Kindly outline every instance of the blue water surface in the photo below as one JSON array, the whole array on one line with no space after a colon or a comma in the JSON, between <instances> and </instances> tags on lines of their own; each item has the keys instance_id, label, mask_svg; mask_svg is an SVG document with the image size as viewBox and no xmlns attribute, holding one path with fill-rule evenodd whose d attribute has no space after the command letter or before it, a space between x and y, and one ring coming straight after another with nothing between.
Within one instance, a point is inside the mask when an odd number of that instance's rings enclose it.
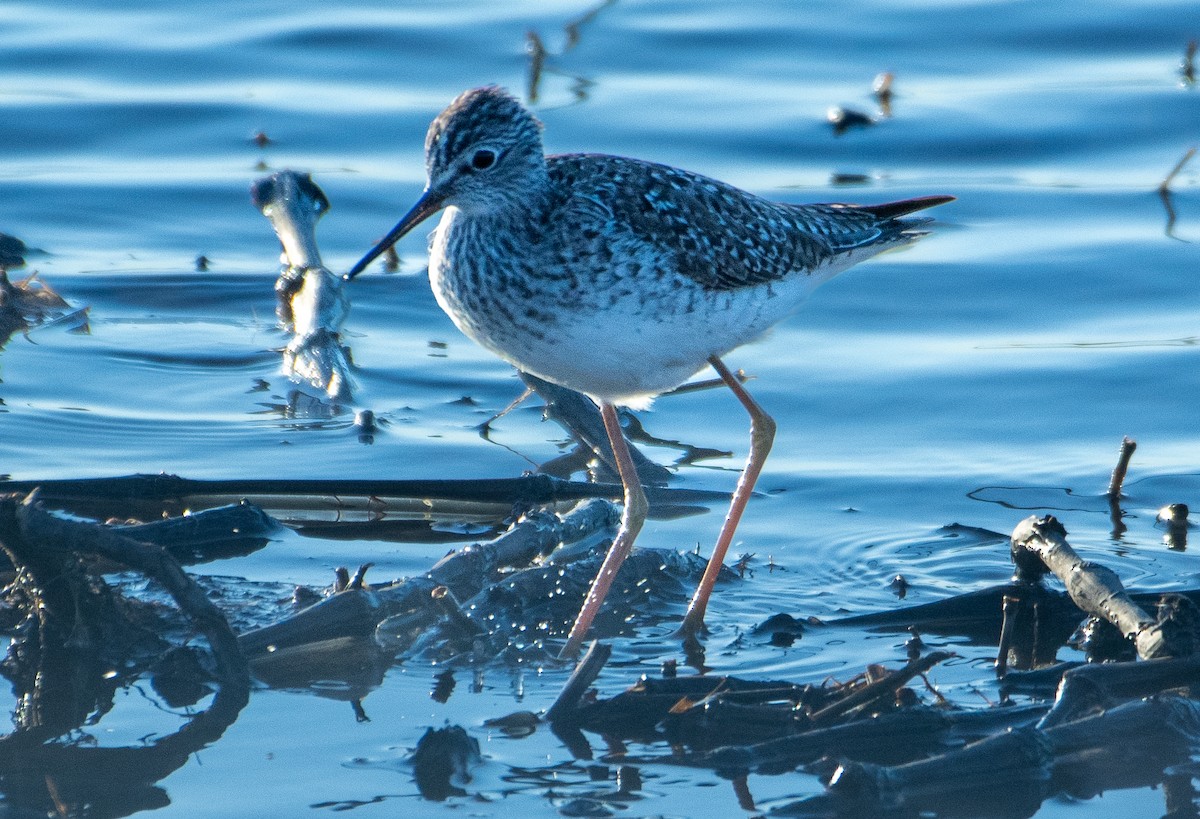
<instances>
[{"instance_id":1,"label":"blue water surface","mask_svg":"<svg viewBox=\"0 0 1200 819\"><path fill-rule=\"evenodd\" d=\"M940 528L955 522L1008 534L1024 516L1056 509L1079 549L1145 589L1196 585L1194 554L1167 550L1154 512L1165 503L1200 504L1198 162L1183 167L1165 202L1157 186L1200 137L1200 98L1179 67L1200 27L1193 2L696 2L316 2L84 2L9 2L0 8L0 228L31 246L28 268L91 318L88 335L51 325L11 339L0 354L0 472L24 481L166 471L192 478L484 478L517 476L558 455L567 437L531 401L495 424L488 442L475 429L523 391L512 369L464 339L436 306L425 279L425 230L400 242L400 272L357 279L347 329L359 383L353 406L315 412L280 374L273 290L279 244L247 196L251 181L281 167L310 171L334 204L317 235L328 267L344 271L413 203L424 183L423 140L428 121L463 88L499 82L525 98L543 121L548 151L605 151L675 164L783 201L883 201L933 193L956 195L919 245L866 263L821 288L798 315L726 361L754 376L748 388L779 421L780 433L733 552L755 553L760 570L710 607L709 663L718 672L817 681L904 659L897 635L732 649L738 634L777 611L826 617L896 606L890 580L903 573L919 603L1005 581L1010 571L1005 543L963 543ZM356 815L556 813L563 801L517 771L561 763L565 792L587 786L588 773L548 731L511 741L482 726L484 718L551 704L567 669L488 669L443 705L427 697L436 668L397 666L363 704L372 721L358 723L346 702L314 691L259 691L226 736L161 782L163 816L294 816L354 806ZM200 573L323 586L335 566L374 561L381 578L422 573L447 546L286 537L254 556L197 567ZM641 420L653 435L734 454L677 467L672 485L730 491L747 448L746 415L725 390L661 398ZM462 723L485 745L470 796L444 805L421 801L403 759L427 726ZM622 815L740 815L730 785L711 774L646 765L643 798ZM177 723L134 685L89 733L101 744L136 743ZM624 644L597 685L610 695L679 652L664 630ZM1042 817L1161 815L1162 792L1144 788L1076 804L1046 802ZM725 510L648 523L639 545L708 550ZM1102 495L1124 435L1138 439L1126 492L1127 532L1115 538ZM985 650L930 675L953 700L991 685ZM761 809L822 790L814 776L750 777ZM834 105L867 113L877 124L836 135L825 118ZM381 425L372 445L362 444L351 420L356 409L371 409ZM889 115L871 93L880 72L895 75ZM653 446L646 454L671 466L680 452ZM531 74L534 38L545 51L539 76Z\"/></svg>"}]
</instances>

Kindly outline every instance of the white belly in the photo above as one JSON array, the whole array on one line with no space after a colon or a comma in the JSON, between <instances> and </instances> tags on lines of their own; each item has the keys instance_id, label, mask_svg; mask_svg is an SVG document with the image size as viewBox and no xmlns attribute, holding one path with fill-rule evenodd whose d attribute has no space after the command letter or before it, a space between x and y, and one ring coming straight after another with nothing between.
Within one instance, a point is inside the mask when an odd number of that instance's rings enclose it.
<instances>
[{"instance_id":1,"label":"white belly","mask_svg":"<svg viewBox=\"0 0 1200 819\"><path fill-rule=\"evenodd\" d=\"M486 272L455 269L446 252L446 231L455 216L448 210L432 239L429 271L432 289L441 307L466 335L518 368L601 401L638 407L660 394L676 387L707 366L710 356L720 356L756 338L800 306L810 292L845 266L757 286L708 292L697 286L675 287L655 277L631 278L609 292L546 292L525 300L514 300L511 293L493 293ZM533 307L539 318L529 318Z\"/></svg>"}]
</instances>

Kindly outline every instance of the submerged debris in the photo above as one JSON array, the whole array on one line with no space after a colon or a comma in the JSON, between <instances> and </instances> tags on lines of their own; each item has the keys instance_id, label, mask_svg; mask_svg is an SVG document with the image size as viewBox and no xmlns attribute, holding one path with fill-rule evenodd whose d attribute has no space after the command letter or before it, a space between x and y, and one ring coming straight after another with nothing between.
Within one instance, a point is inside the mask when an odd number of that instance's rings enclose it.
<instances>
[{"instance_id":1,"label":"submerged debris","mask_svg":"<svg viewBox=\"0 0 1200 819\"><path fill-rule=\"evenodd\" d=\"M840 136L849 130L866 128L875 125L875 121L868 115L856 110L835 106L828 109L826 117L834 132L835 136Z\"/></svg>"},{"instance_id":2,"label":"submerged debris","mask_svg":"<svg viewBox=\"0 0 1200 819\"><path fill-rule=\"evenodd\" d=\"M643 677L627 690L607 699L591 690L612 648L596 642L544 719L528 710L487 724L514 739L548 727L578 760L594 759L585 731L602 735L611 749L603 764L576 765L585 795L556 802L563 811L593 811L637 797L641 765L701 767L729 780L740 805L753 810L750 775L815 775L826 785L820 795L772 807L771 815L834 817L944 815L1031 816L1048 797L1088 798L1107 789L1164 785L1178 804L1190 803L1189 752L1200 743L1200 702L1191 695L1200 673L1200 592L1127 594L1114 572L1078 556L1053 517L1029 517L1008 536L956 524L943 529L996 548L1006 540L1017 572L1009 583L932 603L830 621L779 614L734 640L817 642L822 629L907 631L900 665L869 664L851 679L798 682L725 676L685 657L700 673L681 677L677 661L664 662L662 678ZM209 578L202 588L190 582L165 550L196 560L244 536L248 547L271 534L272 521L253 507L231 507L150 524L91 524L54 517L34 499L9 496L0 503L0 545L14 562L4 610L11 649L1 669L18 691L17 730L0 744L5 780L44 762L52 742L110 706L117 686L147 676L163 701L184 709L216 689L212 707L196 718L201 743L217 738L245 702L245 668L267 685L299 687L352 703L356 720L369 719L362 701L396 661L429 663L438 669L430 696L442 703L455 694L455 673L501 663L516 668L554 663L548 644L564 637L618 516L609 501L592 499L562 514L522 502L523 516L501 537L454 551L421 576L375 585L343 569L328 596L298 612L277 592L248 618L227 579ZM624 563L596 629L599 635L628 633L673 617L705 563L693 555L639 549ZM460 726L427 730L411 760L419 791L430 800L467 796L472 766L479 762L477 739ZM996 704L955 703L928 679L929 671L958 657L928 639L928 634L968 635L966 645L995 646L1001 700ZM182 490L230 493L251 484L137 478L103 482L44 482L46 498L93 490L96 502ZM179 608L163 606L131 582L110 583L104 574L115 561L171 588ZM1089 663L1056 663L1056 653L1087 614ZM423 497L463 497L471 482L408 482ZM216 600L243 622L263 622L271 606L278 623L233 636ZM404 482L358 483L377 508L391 508L378 498ZM165 776L178 766L155 747L146 777ZM300 503L331 483L294 482L292 502ZM621 762L617 791L601 791L615 759ZM539 482L503 483L510 507L515 486L527 492ZM253 484L280 497L289 484L281 481ZM210 651L188 644L195 629L207 635ZM44 782L31 805L47 813ZM623 741L647 743L640 757ZM1113 480L1108 495L1119 499L1121 480ZM1057 576L1066 592L1046 587Z\"/></svg>"},{"instance_id":3,"label":"submerged debris","mask_svg":"<svg viewBox=\"0 0 1200 819\"><path fill-rule=\"evenodd\" d=\"M25 255L27 248L24 242L18 238L4 233L0 233L0 270L11 270L25 266Z\"/></svg>"},{"instance_id":4,"label":"submerged debris","mask_svg":"<svg viewBox=\"0 0 1200 819\"><path fill-rule=\"evenodd\" d=\"M72 308L70 304L34 274L13 284L4 270L4 265L0 264L0 348L17 332L24 333L38 327L45 327L62 324L74 332L88 332L88 308Z\"/></svg>"},{"instance_id":5,"label":"submerged debris","mask_svg":"<svg viewBox=\"0 0 1200 819\"><path fill-rule=\"evenodd\" d=\"M423 798L433 801L443 801L452 796L464 796L467 792L459 785L471 782L470 768L480 763L482 759L478 740L470 736L462 726L450 725L439 729L428 728L419 741L411 759L416 784Z\"/></svg>"},{"instance_id":6,"label":"submerged debris","mask_svg":"<svg viewBox=\"0 0 1200 819\"><path fill-rule=\"evenodd\" d=\"M585 101L593 81L581 75L570 74L556 64L556 60L569 52L579 44L584 27L588 25L605 9L615 4L617 0L602 0L562 26L566 41L558 53L551 53L545 45L541 36L534 30L527 31L525 37L525 51L529 58L527 92L528 102L537 103L544 74L554 74L570 80L570 91L576 101Z\"/></svg>"},{"instance_id":7,"label":"submerged debris","mask_svg":"<svg viewBox=\"0 0 1200 819\"><path fill-rule=\"evenodd\" d=\"M879 105L882 116L886 118L890 118L892 114L891 107L893 96L893 91L894 75L890 72L882 72L876 76L873 82L873 93Z\"/></svg>"}]
</instances>

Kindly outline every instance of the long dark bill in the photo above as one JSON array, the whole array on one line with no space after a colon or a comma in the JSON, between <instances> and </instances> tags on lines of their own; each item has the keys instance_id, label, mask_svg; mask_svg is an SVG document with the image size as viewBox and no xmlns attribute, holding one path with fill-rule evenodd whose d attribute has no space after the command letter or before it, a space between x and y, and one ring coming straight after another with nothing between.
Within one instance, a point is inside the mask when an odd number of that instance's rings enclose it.
<instances>
[{"instance_id":1,"label":"long dark bill","mask_svg":"<svg viewBox=\"0 0 1200 819\"><path fill-rule=\"evenodd\" d=\"M442 197L433 193L431 189L427 188L410 210L383 239L356 263L344 277L347 281L354 278L379 256L385 252L412 229L442 207Z\"/></svg>"}]
</instances>

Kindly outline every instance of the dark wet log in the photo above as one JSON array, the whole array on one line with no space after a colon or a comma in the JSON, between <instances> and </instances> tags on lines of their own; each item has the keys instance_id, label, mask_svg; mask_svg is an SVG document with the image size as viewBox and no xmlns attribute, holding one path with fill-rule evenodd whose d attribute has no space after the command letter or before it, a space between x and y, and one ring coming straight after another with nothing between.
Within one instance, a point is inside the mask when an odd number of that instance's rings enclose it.
<instances>
[{"instance_id":1,"label":"dark wet log","mask_svg":"<svg viewBox=\"0 0 1200 819\"><path fill-rule=\"evenodd\" d=\"M826 795L785 806L773 812L779 815L846 815L861 816L934 814L1021 817L1033 815L1046 797L1062 792L1085 798L1108 788L1141 787L1162 782L1165 768L1188 757L1191 748L1200 740L1200 703L1175 696L1129 703L1093 717L1047 730L1024 728L990 737L955 751L904 765L889 767L844 762L831 777Z\"/></svg>"},{"instance_id":2,"label":"dark wet log","mask_svg":"<svg viewBox=\"0 0 1200 819\"><path fill-rule=\"evenodd\" d=\"M283 527L260 508L245 502L181 516L142 524L112 526L111 530L136 541L163 548L182 564L187 565L245 555L264 547L271 537L281 534Z\"/></svg>"},{"instance_id":3,"label":"dark wet log","mask_svg":"<svg viewBox=\"0 0 1200 819\"><path fill-rule=\"evenodd\" d=\"M457 598L464 599L477 593L499 567L524 567L536 558L544 556L563 543L574 543L600 533L610 534L619 521L619 513L612 504L601 500L592 500L579 505L561 517L548 512L537 512L527 515L516 525L493 541L469 546L444 557L431 570L429 576L437 582L448 586Z\"/></svg>"},{"instance_id":4,"label":"dark wet log","mask_svg":"<svg viewBox=\"0 0 1200 819\"><path fill-rule=\"evenodd\" d=\"M789 701L770 703L744 703L725 699L719 691L695 703L686 699L678 701L661 720L660 726L670 743L679 746L685 745L696 751L724 745L750 746L777 738L801 734L811 730L812 725L806 710ZM805 705L825 704L832 695L818 695L815 690Z\"/></svg>"},{"instance_id":5,"label":"dark wet log","mask_svg":"<svg viewBox=\"0 0 1200 819\"><path fill-rule=\"evenodd\" d=\"M1076 627L1083 614L1065 593L1036 584L1014 582L995 586L923 604L885 611L847 617L829 621L828 626L862 628L877 630L901 630L916 628L921 631L942 634L959 634L989 642L996 641L1001 629L1004 596L1018 597L1037 604L1040 616L1045 623L1057 622L1056 632L1065 630L1067 637Z\"/></svg>"},{"instance_id":6,"label":"dark wet log","mask_svg":"<svg viewBox=\"0 0 1200 819\"><path fill-rule=\"evenodd\" d=\"M864 628L875 631L902 631L914 628L924 633L961 635L981 644L992 644L1002 632L1004 603L1005 598L1017 599L1020 614L1013 629L1012 642L1014 647L1031 644L1034 650L1028 653L1028 662L1015 664L1019 669L1034 668L1054 660L1056 651L1077 630L1080 620L1087 615L1074 603L1066 592L1048 588L1039 582L1013 582L915 606L842 618L822 623L809 623L806 627ZM1144 608L1156 605L1163 592L1130 592L1130 599ZM1027 677L1013 677L1014 672L1008 668L1007 673L1016 687L1028 679L1030 685L1045 690L1046 683L1037 679L1038 674ZM1171 592L1200 605L1200 590L1191 589ZM778 628L773 624L765 623L757 628L770 633ZM1045 571L1045 563L1030 554L1038 567ZM1057 685L1057 676L1050 686L1050 693Z\"/></svg>"},{"instance_id":7,"label":"dark wet log","mask_svg":"<svg viewBox=\"0 0 1200 819\"><path fill-rule=\"evenodd\" d=\"M712 677L700 675L659 679L646 677L618 696L580 706L578 718L587 729L613 736L641 736L661 722L670 741L687 742L716 733L729 743L728 722L722 719L720 709L735 709L742 724L746 713L740 710L757 706L768 708L767 703L777 703L769 711L769 719L777 731L786 730L788 720L783 714L803 714L797 707L818 708L827 704L834 695L820 686L800 685L779 681L756 681L730 677ZM719 721L720 728L712 728L709 716Z\"/></svg>"},{"instance_id":8,"label":"dark wet log","mask_svg":"<svg viewBox=\"0 0 1200 819\"><path fill-rule=\"evenodd\" d=\"M100 517L152 517L165 510L177 513L248 501L267 509L358 511L378 515L409 510L427 513L459 503L507 506L522 504L533 506L598 498L618 500L624 496L620 484L598 484L567 481L543 475L496 479L364 480L287 479L197 480L163 474L75 480L9 481L0 483L0 490L25 493L39 488L42 503L57 508L67 508ZM728 501L728 493L708 491L646 487L650 504Z\"/></svg>"},{"instance_id":9,"label":"dark wet log","mask_svg":"<svg viewBox=\"0 0 1200 819\"><path fill-rule=\"evenodd\" d=\"M1050 727L1070 721L1098 708L1103 708L1124 700L1144 697L1175 688L1191 688L1200 684L1200 656L1194 655L1186 658L1133 662L1082 665L1065 671L1054 706L1041 723L1041 727Z\"/></svg>"},{"instance_id":10,"label":"dark wet log","mask_svg":"<svg viewBox=\"0 0 1200 819\"><path fill-rule=\"evenodd\" d=\"M1106 790L1160 784L1164 768L1188 758L1200 737L1200 702L1179 696L1164 695L1125 703L1093 716L1062 724L1045 731L1054 755L1054 791L1070 793L1075 798L1090 798Z\"/></svg>"},{"instance_id":11,"label":"dark wet log","mask_svg":"<svg viewBox=\"0 0 1200 819\"><path fill-rule=\"evenodd\" d=\"M1119 578L1109 569L1081 558L1066 541L1066 529L1052 516L1043 517L1031 516L1016 526L1012 535L1013 559L1020 573L1037 572L1030 567L1030 556L1036 557L1063 582L1073 601L1084 611L1104 618L1115 625L1126 637L1135 643L1139 656L1145 659L1175 655L1176 651L1159 623L1127 594Z\"/></svg>"},{"instance_id":12,"label":"dark wet log","mask_svg":"<svg viewBox=\"0 0 1200 819\"><path fill-rule=\"evenodd\" d=\"M1067 661L1039 668L1015 671L1009 670L1000 682L1000 690L1002 694L1008 695L1016 693L1044 697L1053 697L1061 684L1063 675L1069 670L1084 665L1082 661Z\"/></svg>"},{"instance_id":13,"label":"dark wet log","mask_svg":"<svg viewBox=\"0 0 1200 819\"><path fill-rule=\"evenodd\" d=\"M443 801L452 796L466 796L466 791L458 784L471 782L470 768L481 761L479 743L460 726L449 725L438 729L429 728L419 741L411 759L416 783L421 796L426 800Z\"/></svg>"},{"instance_id":14,"label":"dark wet log","mask_svg":"<svg viewBox=\"0 0 1200 819\"><path fill-rule=\"evenodd\" d=\"M1052 770L1052 746L1043 733L1030 727L996 735L957 751L898 766L886 767L854 762L842 763L834 773L828 785L830 799L837 815L876 816L898 813L904 815L950 810L952 815L974 815L968 806L1003 808L995 816L1031 816L1049 793Z\"/></svg>"},{"instance_id":15,"label":"dark wet log","mask_svg":"<svg viewBox=\"0 0 1200 819\"><path fill-rule=\"evenodd\" d=\"M946 748L950 727L948 720L938 711L927 708L914 708L826 728L807 730L793 735L747 745L728 745L688 757L687 762L714 770L726 777L755 773L767 775L780 774L828 755L881 764L904 762Z\"/></svg>"},{"instance_id":16,"label":"dark wet log","mask_svg":"<svg viewBox=\"0 0 1200 819\"><path fill-rule=\"evenodd\" d=\"M937 708L915 707L749 745L727 746L684 758L686 763L716 770L726 777L755 773L767 775L786 773L800 766L828 756L878 764L899 764L1004 731L1032 725L1046 712L1045 705L989 708L977 711L956 711Z\"/></svg>"},{"instance_id":17,"label":"dark wet log","mask_svg":"<svg viewBox=\"0 0 1200 819\"><path fill-rule=\"evenodd\" d=\"M336 594L277 623L245 633L238 638L241 649L249 658L308 643L315 643L348 637L371 637L378 625L387 618L410 611L420 612L422 616L417 627L420 632L436 622L431 596L440 585L426 578L412 578L377 589L350 589Z\"/></svg>"},{"instance_id":18,"label":"dark wet log","mask_svg":"<svg viewBox=\"0 0 1200 819\"><path fill-rule=\"evenodd\" d=\"M245 659L238 646L237 639L220 609L213 604L205 592L184 573L178 562L162 548L139 543L109 528L57 518L39 508L35 494L30 496L16 508L16 520L23 536L45 549L97 555L146 574L163 586L180 608L208 639L216 665L216 675L224 690L237 692L248 700L249 673Z\"/></svg>"},{"instance_id":19,"label":"dark wet log","mask_svg":"<svg viewBox=\"0 0 1200 819\"><path fill-rule=\"evenodd\" d=\"M357 622L348 624L346 628L361 636L370 635L394 659L410 653L421 640L438 626L444 616L436 600L447 591L447 587L430 583L428 578L411 578L393 585L370 591L360 590L343 592L281 623L267 627L264 633L290 634L292 639L306 643L316 631L335 626L334 621L304 620L301 614L324 615L325 606L334 606L338 597L356 596L358 605L369 599L368 607ZM460 612L452 625L451 633L445 637L445 643L453 640L460 651L467 650L479 631L475 626L464 632L458 624L465 615Z\"/></svg>"},{"instance_id":20,"label":"dark wet log","mask_svg":"<svg viewBox=\"0 0 1200 819\"><path fill-rule=\"evenodd\" d=\"M352 588L332 596L276 624L249 632L239 638L244 652L253 657L269 650L344 637L364 637L374 635L383 622L397 617L388 624L384 640L390 651L402 652L433 625L446 618L443 587L455 598L464 599L477 594L500 568L525 565L563 543L579 540L609 529L617 513L606 501L589 501L560 517L547 513L532 513L495 541L466 547L442 559L426 576L406 579L378 588Z\"/></svg>"},{"instance_id":21,"label":"dark wet log","mask_svg":"<svg viewBox=\"0 0 1200 819\"><path fill-rule=\"evenodd\" d=\"M273 688L310 688L319 696L342 701L350 701L365 697L382 683L386 670L392 665L392 655L382 650L375 640L369 637L343 637L284 648L250 658L250 665L256 679ZM328 685L335 680L339 685Z\"/></svg>"},{"instance_id":22,"label":"dark wet log","mask_svg":"<svg viewBox=\"0 0 1200 819\"><path fill-rule=\"evenodd\" d=\"M447 529L442 526L448 514L437 517L381 517L358 514L359 520L336 514L332 520L313 520L302 511L297 515L289 517L286 513L281 514L283 525L304 536L330 541L373 541L410 544L461 544L465 535L453 527ZM499 535L506 526L500 525L501 515L494 514L485 519L467 513L479 527L473 536L483 537Z\"/></svg>"}]
</instances>

